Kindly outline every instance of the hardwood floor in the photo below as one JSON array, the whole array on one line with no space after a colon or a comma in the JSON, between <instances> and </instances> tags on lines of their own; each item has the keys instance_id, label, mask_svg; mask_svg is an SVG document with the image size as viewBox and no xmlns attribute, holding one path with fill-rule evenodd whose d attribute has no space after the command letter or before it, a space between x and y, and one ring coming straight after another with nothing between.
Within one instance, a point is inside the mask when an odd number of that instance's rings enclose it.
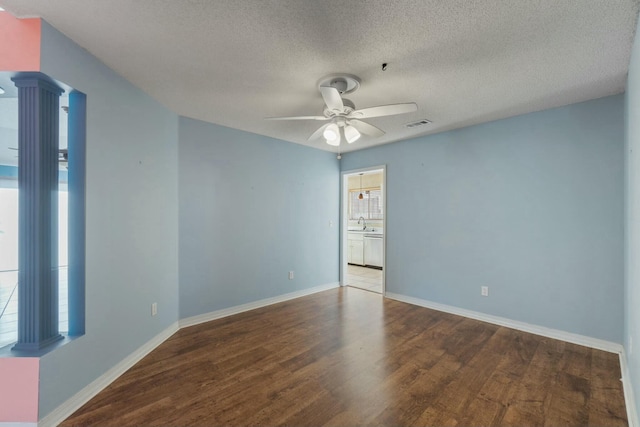
<instances>
[{"instance_id":1,"label":"hardwood floor","mask_svg":"<svg viewBox=\"0 0 640 427\"><path fill-rule=\"evenodd\" d=\"M379 294L343 287L180 330L65 421L62 426L88 425L115 426L169 425L174 426L246 425L345 426L368 425L429 425L448 426L531 425L548 426L571 425L627 425L619 363L616 355L391 300L383 300Z\"/></svg>"}]
</instances>

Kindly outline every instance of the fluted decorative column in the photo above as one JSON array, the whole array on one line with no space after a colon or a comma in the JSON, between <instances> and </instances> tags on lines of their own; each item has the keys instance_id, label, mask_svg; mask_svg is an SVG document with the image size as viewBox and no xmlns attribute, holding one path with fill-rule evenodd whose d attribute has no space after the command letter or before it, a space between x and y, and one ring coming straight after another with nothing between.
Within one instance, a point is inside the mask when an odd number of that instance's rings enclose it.
<instances>
[{"instance_id":1,"label":"fluted decorative column","mask_svg":"<svg viewBox=\"0 0 640 427\"><path fill-rule=\"evenodd\" d=\"M58 165L59 139L59 97L63 90L41 73L26 73L12 78L18 89L19 113L19 168L18 172L19 188L19 264L18 307L18 340L13 350L38 350L62 338L58 329Z\"/></svg>"}]
</instances>

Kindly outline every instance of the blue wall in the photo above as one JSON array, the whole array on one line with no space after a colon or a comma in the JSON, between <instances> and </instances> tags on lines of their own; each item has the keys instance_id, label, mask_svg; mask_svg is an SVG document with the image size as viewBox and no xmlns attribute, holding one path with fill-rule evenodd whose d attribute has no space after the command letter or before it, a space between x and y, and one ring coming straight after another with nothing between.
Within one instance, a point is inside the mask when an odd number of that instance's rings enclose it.
<instances>
[{"instance_id":1,"label":"blue wall","mask_svg":"<svg viewBox=\"0 0 640 427\"><path fill-rule=\"evenodd\" d=\"M179 132L180 270L180 317L184 318L253 301L339 281L339 165L334 154L253 134L187 118L180 118ZM288 280L288 273L295 271L294 280Z\"/></svg>"},{"instance_id":2,"label":"blue wall","mask_svg":"<svg viewBox=\"0 0 640 427\"><path fill-rule=\"evenodd\" d=\"M633 46L629 69L626 99L626 145L625 149L626 159L626 217L625 222L626 226L625 303L625 346L630 374L635 395L636 408L640 408L640 41L637 37Z\"/></svg>"},{"instance_id":3,"label":"blue wall","mask_svg":"<svg viewBox=\"0 0 640 427\"><path fill-rule=\"evenodd\" d=\"M343 171L381 164L387 164L387 291L547 327L621 343L623 324L623 193L624 97L620 95L497 121L439 134L344 154L341 167ZM480 297L480 285L490 286L490 297Z\"/></svg>"},{"instance_id":4,"label":"blue wall","mask_svg":"<svg viewBox=\"0 0 640 427\"><path fill-rule=\"evenodd\" d=\"M0 165L0 177L5 178L13 178L17 179L18 177L18 166Z\"/></svg>"},{"instance_id":5,"label":"blue wall","mask_svg":"<svg viewBox=\"0 0 640 427\"><path fill-rule=\"evenodd\" d=\"M86 335L44 356L41 360L39 413L41 418L166 328L178 321L178 198L177 149L178 117L118 75L48 24L43 22L42 33L41 67L44 73L87 94L86 260ZM151 302L158 302L158 316L150 317Z\"/></svg>"},{"instance_id":6,"label":"blue wall","mask_svg":"<svg viewBox=\"0 0 640 427\"><path fill-rule=\"evenodd\" d=\"M43 22L42 72L87 94L87 334L43 357L40 368L40 419L178 319L338 281L339 171L387 164L387 291L612 341L623 342L624 96L614 96L342 155L341 166L333 154L203 122L177 117L53 28ZM640 190L633 177L640 159L629 156L627 273L627 331L640 346L638 314L630 308L640 305L640 267L636 260L640 251L640 233L631 220L640 205ZM637 45L629 78L628 118L640 111ZM640 130L627 119L629 149L640 144ZM637 385L640 373L637 352L630 355L632 372ZM159 316L150 317L150 303L158 302ZM479 297L482 284L490 287L490 298ZM286 278L289 270L295 270L295 280Z\"/></svg>"}]
</instances>

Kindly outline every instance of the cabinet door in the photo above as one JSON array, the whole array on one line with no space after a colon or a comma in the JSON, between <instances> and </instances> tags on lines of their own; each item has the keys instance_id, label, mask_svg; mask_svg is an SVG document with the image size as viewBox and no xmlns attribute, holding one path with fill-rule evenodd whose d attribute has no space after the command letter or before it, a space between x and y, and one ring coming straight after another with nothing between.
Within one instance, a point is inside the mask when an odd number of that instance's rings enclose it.
<instances>
[{"instance_id":1,"label":"cabinet door","mask_svg":"<svg viewBox=\"0 0 640 427\"><path fill-rule=\"evenodd\" d=\"M352 254L353 248L353 242L352 240L348 240L347 255L347 262L351 264L352 262L353 264L353 258Z\"/></svg>"},{"instance_id":2,"label":"cabinet door","mask_svg":"<svg viewBox=\"0 0 640 427\"><path fill-rule=\"evenodd\" d=\"M366 265L381 267L383 266L383 238L365 238L364 243L364 261Z\"/></svg>"},{"instance_id":3,"label":"cabinet door","mask_svg":"<svg viewBox=\"0 0 640 427\"><path fill-rule=\"evenodd\" d=\"M364 265L364 241L351 241L352 244L350 254L352 264Z\"/></svg>"}]
</instances>

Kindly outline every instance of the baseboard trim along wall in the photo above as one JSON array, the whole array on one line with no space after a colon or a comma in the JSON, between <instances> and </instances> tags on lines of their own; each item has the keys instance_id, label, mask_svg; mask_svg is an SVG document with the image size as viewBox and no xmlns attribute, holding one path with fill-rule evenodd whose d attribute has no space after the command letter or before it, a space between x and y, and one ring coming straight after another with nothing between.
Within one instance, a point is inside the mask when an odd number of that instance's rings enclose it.
<instances>
[{"instance_id":1,"label":"baseboard trim along wall","mask_svg":"<svg viewBox=\"0 0 640 427\"><path fill-rule=\"evenodd\" d=\"M171 325L77 393L37 423L0 423L0 427L52 427L56 426L105 388L180 329L255 309L339 287L339 281L314 287L215 311L183 319ZM535 325L464 309L404 295L387 292L384 297L399 301L514 329L605 351L619 354L626 408L630 427L640 427L624 349L621 344Z\"/></svg>"},{"instance_id":2,"label":"baseboard trim along wall","mask_svg":"<svg viewBox=\"0 0 640 427\"><path fill-rule=\"evenodd\" d=\"M614 353L621 353L624 347L620 344L586 336L540 326L474 311L464 309L404 295L386 292L385 296L391 299L440 311L490 323L542 336L609 352Z\"/></svg>"},{"instance_id":3,"label":"baseboard trim along wall","mask_svg":"<svg viewBox=\"0 0 640 427\"><path fill-rule=\"evenodd\" d=\"M179 330L178 322L174 322L173 324L144 344L124 359L81 390L38 422L38 427L55 427L76 411L78 409L119 377L176 332Z\"/></svg>"},{"instance_id":4,"label":"baseboard trim along wall","mask_svg":"<svg viewBox=\"0 0 640 427\"><path fill-rule=\"evenodd\" d=\"M218 310L200 315L186 318L179 321L180 328L183 328L218 319L251 310L305 296L335 288L340 286L339 282L335 282L326 284L285 294L248 303L236 306Z\"/></svg>"},{"instance_id":5,"label":"baseboard trim along wall","mask_svg":"<svg viewBox=\"0 0 640 427\"><path fill-rule=\"evenodd\" d=\"M0 422L0 427L38 427L38 424L34 422L30 423L31 422Z\"/></svg>"},{"instance_id":6,"label":"baseboard trim along wall","mask_svg":"<svg viewBox=\"0 0 640 427\"><path fill-rule=\"evenodd\" d=\"M640 427L640 422L635 402L635 398L626 357L626 353L624 350L620 352L620 364L623 387L629 427Z\"/></svg>"},{"instance_id":7,"label":"baseboard trim along wall","mask_svg":"<svg viewBox=\"0 0 640 427\"><path fill-rule=\"evenodd\" d=\"M461 316L518 330L587 347L619 354L622 382L629 427L640 427L636 405L625 355L624 347L620 344L586 336L549 328L473 311L404 295L386 292L385 297L395 300L439 311Z\"/></svg>"},{"instance_id":8,"label":"baseboard trim along wall","mask_svg":"<svg viewBox=\"0 0 640 427\"><path fill-rule=\"evenodd\" d=\"M173 324L157 335L73 396L42 419L37 423L0 423L0 427L55 427L101 391L180 329L213 320L274 304L290 300L339 287L339 282L331 283L285 294L204 314L183 319Z\"/></svg>"}]
</instances>

